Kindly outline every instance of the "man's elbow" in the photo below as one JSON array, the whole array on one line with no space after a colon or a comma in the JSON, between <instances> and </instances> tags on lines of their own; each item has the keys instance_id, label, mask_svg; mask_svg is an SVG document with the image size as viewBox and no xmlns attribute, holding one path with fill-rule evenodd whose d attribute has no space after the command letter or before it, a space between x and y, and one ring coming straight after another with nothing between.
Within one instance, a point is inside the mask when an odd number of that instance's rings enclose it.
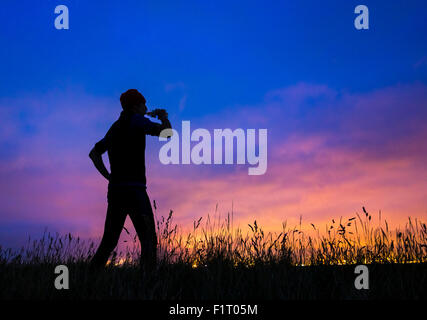
<instances>
[{"instance_id":1,"label":"man's elbow","mask_svg":"<svg viewBox=\"0 0 427 320\"><path fill-rule=\"evenodd\" d=\"M99 156L95 148L92 148L92 149L89 154L89 158L93 160L94 159L98 157Z\"/></svg>"}]
</instances>

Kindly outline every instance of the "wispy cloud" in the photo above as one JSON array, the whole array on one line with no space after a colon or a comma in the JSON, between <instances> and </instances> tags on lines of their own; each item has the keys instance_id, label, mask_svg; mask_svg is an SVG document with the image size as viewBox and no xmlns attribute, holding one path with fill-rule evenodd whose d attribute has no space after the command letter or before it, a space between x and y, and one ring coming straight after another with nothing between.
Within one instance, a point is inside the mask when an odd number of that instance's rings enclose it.
<instances>
[{"instance_id":1,"label":"wispy cloud","mask_svg":"<svg viewBox=\"0 0 427 320\"><path fill-rule=\"evenodd\" d=\"M165 92L167 92L167 93L177 89L185 89L186 87L184 83L180 81L179 82L169 83L168 82L165 86Z\"/></svg>"}]
</instances>

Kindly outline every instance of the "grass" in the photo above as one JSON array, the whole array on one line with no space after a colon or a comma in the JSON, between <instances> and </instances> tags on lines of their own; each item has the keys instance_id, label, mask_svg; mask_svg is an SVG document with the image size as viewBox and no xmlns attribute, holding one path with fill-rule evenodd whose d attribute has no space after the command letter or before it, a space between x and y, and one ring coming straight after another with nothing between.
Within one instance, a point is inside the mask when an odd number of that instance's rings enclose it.
<instances>
[{"instance_id":1,"label":"grass","mask_svg":"<svg viewBox=\"0 0 427 320\"><path fill-rule=\"evenodd\" d=\"M191 232L183 232L173 221L172 211L157 222L158 248L159 263L156 271L144 280L138 267L139 246L136 236L123 252L114 252L104 272L93 274L89 272L88 263L96 248L95 242L88 240L84 241L69 234L63 236L46 233L40 240L29 240L26 246L16 251L0 247L0 299L194 299L198 300L217 299L375 299L385 298L418 299L425 297L427 256L427 228L425 223L409 218L404 228L390 230L386 221L374 228L371 215L363 207L363 213L347 219L332 219L321 232L314 224L310 225L311 230L303 229L301 222L298 227L288 228L284 222L280 233L265 233L256 221L248 225L246 232L233 226L233 215L228 214L224 221L201 218L195 221ZM356 290L354 286L354 267L359 264L369 265L370 290ZM54 268L61 263L67 265L70 273L70 290L56 290L53 284L55 279Z\"/></svg>"}]
</instances>

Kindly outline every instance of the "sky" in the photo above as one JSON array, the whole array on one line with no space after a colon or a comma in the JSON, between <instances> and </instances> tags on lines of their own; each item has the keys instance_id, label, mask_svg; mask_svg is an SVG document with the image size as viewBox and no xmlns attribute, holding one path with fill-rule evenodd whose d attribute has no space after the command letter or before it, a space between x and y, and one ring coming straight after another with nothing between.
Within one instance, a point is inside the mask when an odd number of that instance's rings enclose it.
<instances>
[{"instance_id":1,"label":"sky","mask_svg":"<svg viewBox=\"0 0 427 320\"><path fill-rule=\"evenodd\" d=\"M206 214L224 216L232 210L235 223L244 226L256 219L265 230L280 230L283 222L298 224L301 215L305 222L323 225L333 218L352 217L364 207L375 215L380 211L391 225L403 226L408 216L425 220L427 216L427 45L427 3L423 1L230 1L65 1L61 0L21 1L4 0L0 8L0 243L2 247L20 246L29 236L38 237L46 230L95 238L102 236L105 215L107 181L97 173L87 155L121 113L120 93L135 87L146 97L148 108L166 108L174 128L180 131L182 121L191 121L191 128L268 129L268 169L264 175L252 176L247 175L248 165L162 165L158 156L162 143L154 137L147 137L147 176L149 197L157 202L156 219L174 210L174 220L185 227ZM354 9L359 3L369 7L369 30L356 30ZM54 25L56 5L66 5L69 10L69 30L57 30Z\"/></svg>"}]
</instances>

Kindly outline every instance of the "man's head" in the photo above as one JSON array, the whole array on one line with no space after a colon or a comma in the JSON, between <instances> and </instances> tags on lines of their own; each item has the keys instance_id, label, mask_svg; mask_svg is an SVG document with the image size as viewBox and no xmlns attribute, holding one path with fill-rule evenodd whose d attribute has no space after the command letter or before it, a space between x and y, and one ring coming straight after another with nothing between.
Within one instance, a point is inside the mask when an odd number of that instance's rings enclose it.
<instances>
[{"instance_id":1,"label":"man's head","mask_svg":"<svg viewBox=\"0 0 427 320\"><path fill-rule=\"evenodd\" d=\"M135 89L130 89L120 95L120 100L123 110L132 112L144 115L147 111L146 102L146 100L142 94Z\"/></svg>"}]
</instances>

